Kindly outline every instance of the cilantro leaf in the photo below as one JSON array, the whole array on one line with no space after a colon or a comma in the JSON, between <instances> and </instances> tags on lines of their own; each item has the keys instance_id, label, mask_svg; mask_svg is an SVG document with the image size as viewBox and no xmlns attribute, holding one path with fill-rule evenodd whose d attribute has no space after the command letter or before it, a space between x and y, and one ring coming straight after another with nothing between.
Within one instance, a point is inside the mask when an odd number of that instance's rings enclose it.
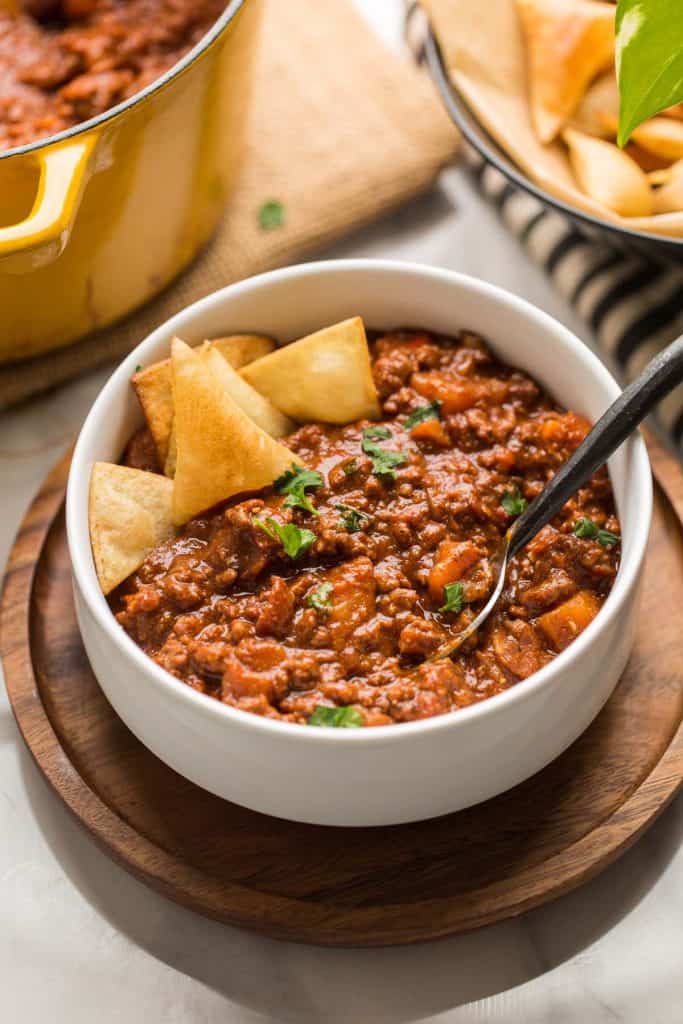
<instances>
[{"instance_id":1,"label":"cilantro leaf","mask_svg":"<svg viewBox=\"0 0 683 1024\"><path fill-rule=\"evenodd\" d=\"M379 476L388 476L392 481L396 479L395 467L404 464L407 458L407 454L381 448L374 439L386 439L391 437L391 432L386 427L372 427L363 429L361 446L364 453L371 456L373 464L373 472Z\"/></svg>"},{"instance_id":2,"label":"cilantro leaf","mask_svg":"<svg viewBox=\"0 0 683 1024\"><path fill-rule=\"evenodd\" d=\"M317 471L309 470L292 462L291 467L275 480L274 487L278 493L289 495L284 503L285 507L300 508L314 515L320 515L314 507L305 493L307 488L317 489L323 486L323 477Z\"/></svg>"},{"instance_id":3,"label":"cilantro leaf","mask_svg":"<svg viewBox=\"0 0 683 1024\"><path fill-rule=\"evenodd\" d=\"M515 485L512 490L504 493L501 499L500 504L508 515L515 516L519 516L526 510L528 503L524 497L520 493L519 487Z\"/></svg>"},{"instance_id":4,"label":"cilantro leaf","mask_svg":"<svg viewBox=\"0 0 683 1024\"><path fill-rule=\"evenodd\" d=\"M432 419L441 419L440 412L442 404L441 400L435 399L427 404L414 409L403 424L404 428L408 431L419 424Z\"/></svg>"},{"instance_id":5,"label":"cilantro leaf","mask_svg":"<svg viewBox=\"0 0 683 1024\"><path fill-rule=\"evenodd\" d=\"M359 710L351 706L339 707L333 707L318 705L308 720L308 724L314 726L341 728L352 728L364 726L364 717Z\"/></svg>"},{"instance_id":6,"label":"cilantro leaf","mask_svg":"<svg viewBox=\"0 0 683 1024\"><path fill-rule=\"evenodd\" d=\"M134 371L136 374L140 372L142 369L142 364L137 364Z\"/></svg>"},{"instance_id":7,"label":"cilantro leaf","mask_svg":"<svg viewBox=\"0 0 683 1024\"><path fill-rule=\"evenodd\" d=\"M295 559L306 552L316 540L316 534L308 529L302 529L294 524L280 524L273 517L263 520L253 517L252 522L274 540L279 540L283 547L285 552L290 558Z\"/></svg>"},{"instance_id":8,"label":"cilantro leaf","mask_svg":"<svg viewBox=\"0 0 683 1024\"><path fill-rule=\"evenodd\" d=\"M353 459L351 461L347 462L343 465L343 471L346 476L352 475L357 471L358 467L357 460Z\"/></svg>"},{"instance_id":9,"label":"cilantro leaf","mask_svg":"<svg viewBox=\"0 0 683 1024\"><path fill-rule=\"evenodd\" d=\"M258 220L260 228L265 231L280 227L284 224L284 206L279 200L270 200L263 203L258 212Z\"/></svg>"},{"instance_id":10,"label":"cilantro leaf","mask_svg":"<svg viewBox=\"0 0 683 1024\"><path fill-rule=\"evenodd\" d=\"M576 522L574 528L574 535L580 538L593 539L598 541L602 546L609 547L613 546L620 542L620 537L612 532L598 527L593 521L587 518L579 518Z\"/></svg>"},{"instance_id":11,"label":"cilantro leaf","mask_svg":"<svg viewBox=\"0 0 683 1024\"><path fill-rule=\"evenodd\" d=\"M439 611L446 612L459 613L462 609L464 598L464 588L462 583L456 582L457 583L446 584L444 588L445 603L439 609Z\"/></svg>"},{"instance_id":12,"label":"cilantro leaf","mask_svg":"<svg viewBox=\"0 0 683 1024\"><path fill-rule=\"evenodd\" d=\"M306 598L306 603L308 606L327 613L332 611L333 607L333 603L330 599L330 595L333 590L333 585L328 582L324 582L315 590L309 593Z\"/></svg>"},{"instance_id":13,"label":"cilantro leaf","mask_svg":"<svg viewBox=\"0 0 683 1024\"><path fill-rule=\"evenodd\" d=\"M370 522L372 517L367 513L346 504L340 503L335 506L341 513L339 522L348 532L353 533L361 531L363 521Z\"/></svg>"},{"instance_id":14,"label":"cilantro leaf","mask_svg":"<svg viewBox=\"0 0 683 1024\"><path fill-rule=\"evenodd\" d=\"M382 426L372 426L374 427L365 428L362 433L363 439L368 441L377 440L384 440L388 439L392 436L389 428Z\"/></svg>"}]
</instances>

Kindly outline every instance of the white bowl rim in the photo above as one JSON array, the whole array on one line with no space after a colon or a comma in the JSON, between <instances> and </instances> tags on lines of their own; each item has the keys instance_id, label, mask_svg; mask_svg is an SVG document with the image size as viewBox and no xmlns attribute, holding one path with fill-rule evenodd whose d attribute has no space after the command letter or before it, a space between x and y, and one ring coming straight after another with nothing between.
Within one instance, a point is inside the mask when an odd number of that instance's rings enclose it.
<instances>
[{"instance_id":1,"label":"white bowl rim","mask_svg":"<svg viewBox=\"0 0 683 1024\"><path fill-rule=\"evenodd\" d=\"M638 433L629 439L629 464L632 469L631 487L639 497L632 549L627 560L622 561L614 584L599 613L577 639L540 670L506 690L467 707L433 717L385 726L368 726L358 729L307 728L302 725L271 719L235 708L193 689L156 664L117 623L100 588L91 557L89 536L76 536L76 489L71 480L79 473L90 472L91 461L78 468L99 407L121 388L127 387L135 366L141 362L161 337L181 329L181 324L229 296L253 289L267 288L270 283L302 276L361 272L424 276L468 289L484 300L502 304L535 321L551 336L569 346L587 374L596 378L613 401L622 390L605 365L569 329L531 303L495 285L456 271L408 261L389 259L339 259L298 264L259 274L213 292L166 320L132 350L106 382L89 411L76 442L67 486L66 507L67 536L74 578L91 615L131 665L168 692L168 697L194 707L199 713L275 738L295 738L302 743L387 744L411 735L466 728L469 723L486 716L505 713L506 708L526 700L570 668L597 635L614 621L636 582L645 554L651 522L653 493L649 461L643 437Z\"/></svg>"}]
</instances>

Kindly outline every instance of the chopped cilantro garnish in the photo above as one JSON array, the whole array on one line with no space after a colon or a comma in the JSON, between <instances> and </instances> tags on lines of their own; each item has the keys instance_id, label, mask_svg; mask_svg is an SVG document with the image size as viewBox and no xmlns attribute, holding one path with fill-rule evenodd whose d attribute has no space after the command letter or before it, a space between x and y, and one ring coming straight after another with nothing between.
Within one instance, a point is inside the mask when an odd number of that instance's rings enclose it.
<instances>
[{"instance_id":1,"label":"chopped cilantro garnish","mask_svg":"<svg viewBox=\"0 0 683 1024\"><path fill-rule=\"evenodd\" d=\"M258 212L258 219L259 225L262 230L269 230L280 227L284 224L284 206L279 200L270 200L263 203Z\"/></svg>"},{"instance_id":2,"label":"chopped cilantro garnish","mask_svg":"<svg viewBox=\"0 0 683 1024\"><path fill-rule=\"evenodd\" d=\"M432 419L440 419L440 412L442 404L441 400L435 399L427 404L414 409L405 421L403 425L405 429L409 431L419 424Z\"/></svg>"},{"instance_id":3,"label":"chopped cilantro garnish","mask_svg":"<svg viewBox=\"0 0 683 1024\"><path fill-rule=\"evenodd\" d=\"M445 604L440 607L439 611L446 612L459 613L462 609L464 597L464 588L462 583L456 582L457 583L446 584L444 588Z\"/></svg>"},{"instance_id":4,"label":"chopped cilantro garnish","mask_svg":"<svg viewBox=\"0 0 683 1024\"><path fill-rule=\"evenodd\" d=\"M353 459L351 461L347 462L343 465L343 471L346 476L352 475L357 471L358 467L357 460Z\"/></svg>"},{"instance_id":5,"label":"chopped cilantro garnish","mask_svg":"<svg viewBox=\"0 0 683 1024\"><path fill-rule=\"evenodd\" d=\"M278 493L289 495L284 503L285 507L292 507L301 509L315 515L319 514L305 493L307 487L316 489L323 486L323 479L320 473L313 471L292 463L291 468L275 480L274 486Z\"/></svg>"},{"instance_id":6,"label":"chopped cilantro garnish","mask_svg":"<svg viewBox=\"0 0 683 1024\"><path fill-rule=\"evenodd\" d=\"M521 515L527 507L528 503L524 497L520 493L519 487L515 485L512 490L504 493L501 499L500 504L508 515L515 516Z\"/></svg>"},{"instance_id":7,"label":"chopped cilantro garnish","mask_svg":"<svg viewBox=\"0 0 683 1024\"><path fill-rule=\"evenodd\" d=\"M135 368L135 373L139 373L142 369L142 364L137 364Z\"/></svg>"},{"instance_id":8,"label":"chopped cilantro garnish","mask_svg":"<svg viewBox=\"0 0 683 1024\"><path fill-rule=\"evenodd\" d=\"M340 503L335 506L341 513L339 522L348 532L352 533L359 532L362 527L362 521L371 521L371 516L368 514L347 504Z\"/></svg>"},{"instance_id":9,"label":"chopped cilantro garnish","mask_svg":"<svg viewBox=\"0 0 683 1024\"><path fill-rule=\"evenodd\" d=\"M575 535L580 538L595 539L602 545L606 547L610 547L615 545L620 542L620 537L612 532L598 527L593 521L587 518L579 518L576 522L574 528Z\"/></svg>"},{"instance_id":10,"label":"chopped cilantro garnish","mask_svg":"<svg viewBox=\"0 0 683 1024\"><path fill-rule=\"evenodd\" d=\"M293 524L280 524L272 516L264 521L254 517L251 521L274 540L279 540L288 556L293 559L297 558L308 550L316 540L316 534L307 529L302 529Z\"/></svg>"},{"instance_id":11,"label":"chopped cilantro garnish","mask_svg":"<svg viewBox=\"0 0 683 1024\"><path fill-rule=\"evenodd\" d=\"M372 427L366 428L362 431L363 441L382 440L386 440L392 436L389 428L382 426L376 426Z\"/></svg>"},{"instance_id":12,"label":"chopped cilantro garnish","mask_svg":"<svg viewBox=\"0 0 683 1024\"><path fill-rule=\"evenodd\" d=\"M314 726L341 728L352 728L364 726L364 717L359 710L351 706L341 707L331 707L320 705L315 708L308 720L308 724Z\"/></svg>"},{"instance_id":13,"label":"chopped cilantro garnish","mask_svg":"<svg viewBox=\"0 0 683 1024\"><path fill-rule=\"evenodd\" d=\"M323 612L330 612L334 606L330 599L330 595L333 590L333 584L326 582L321 584L318 588L307 595L306 602L309 606Z\"/></svg>"},{"instance_id":14,"label":"chopped cilantro garnish","mask_svg":"<svg viewBox=\"0 0 683 1024\"><path fill-rule=\"evenodd\" d=\"M407 458L405 453L382 449L374 440L379 439L385 440L391 436L391 432L386 427L372 427L363 429L362 440L362 451L372 457L373 471L377 476L386 476L393 480L396 479L395 467L403 464Z\"/></svg>"}]
</instances>

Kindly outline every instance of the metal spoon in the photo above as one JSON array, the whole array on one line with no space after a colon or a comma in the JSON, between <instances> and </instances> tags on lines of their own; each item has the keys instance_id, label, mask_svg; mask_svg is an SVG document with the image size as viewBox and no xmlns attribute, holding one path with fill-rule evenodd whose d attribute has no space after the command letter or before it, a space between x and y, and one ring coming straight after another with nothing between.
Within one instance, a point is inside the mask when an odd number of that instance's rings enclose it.
<instances>
[{"instance_id":1,"label":"metal spoon","mask_svg":"<svg viewBox=\"0 0 683 1024\"><path fill-rule=\"evenodd\" d=\"M603 415L569 459L560 468L552 479L507 532L500 550L494 558L495 586L485 606L466 628L444 643L428 660L432 661L450 657L485 621L498 601L504 586L508 563L560 510L567 500L586 483L591 476L629 436L659 401L683 381L683 335L650 361L636 380L629 385Z\"/></svg>"}]
</instances>

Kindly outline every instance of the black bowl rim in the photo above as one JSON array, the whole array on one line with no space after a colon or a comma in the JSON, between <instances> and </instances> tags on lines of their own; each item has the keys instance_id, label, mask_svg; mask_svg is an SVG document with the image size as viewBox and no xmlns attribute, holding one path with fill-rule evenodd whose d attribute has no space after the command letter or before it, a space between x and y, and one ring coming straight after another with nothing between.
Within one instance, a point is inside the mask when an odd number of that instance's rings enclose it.
<instances>
[{"instance_id":1,"label":"black bowl rim","mask_svg":"<svg viewBox=\"0 0 683 1024\"><path fill-rule=\"evenodd\" d=\"M55 134L33 141L22 146L0 151L0 160L15 156L26 155L46 147L57 144L93 129L125 112L176 78L200 57L222 33L239 12L250 0L230 0L223 12L197 44L183 57L162 75L147 86L127 99L98 115Z\"/></svg>"},{"instance_id":2,"label":"black bowl rim","mask_svg":"<svg viewBox=\"0 0 683 1024\"><path fill-rule=\"evenodd\" d=\"M445 63L441 49L430 23L424 37L424 55L432 78L451 118L469 144L489 163L521 189L532 195L544 204L572 219L590 226L600 233L609 234L632 241L634 247L650 247L659 245L662 249L672 247L680 249L683 239L673 236L654 234L623 227L600 219L577 209L552 196L536 185L511 162L491 147L495 145L470 108L454 87ZM462 107L467 108L467 113L476 127L476 131L464 115Z\"/></svg>"}]
</instances>

